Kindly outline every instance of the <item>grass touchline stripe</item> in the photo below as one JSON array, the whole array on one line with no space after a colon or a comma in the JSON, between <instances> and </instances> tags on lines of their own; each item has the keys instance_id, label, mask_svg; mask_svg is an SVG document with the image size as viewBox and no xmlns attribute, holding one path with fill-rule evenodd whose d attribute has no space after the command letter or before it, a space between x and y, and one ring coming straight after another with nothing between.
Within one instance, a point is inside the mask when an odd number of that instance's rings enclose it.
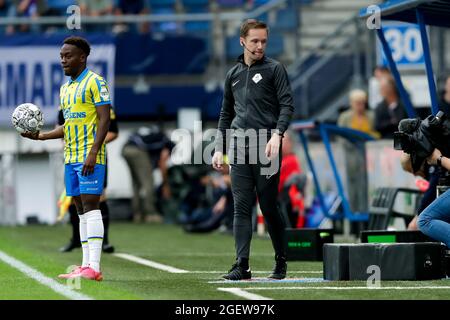
<instances>
[{"instance_id":1,"label":"grass touchline stripe","mask_svg":"<svg viewBox=\"0 0 450 320\"><path fill-rule=\"evenodd\" d=\"M188 273L189 271L177 268L162 264L149 260L128 254L122 253L117 253L112 255L127 260L140 264L151 267L157 269L172 273Z\"/></svg>"},{"instance_id":2,"label":"grass touchline stripe","mask_svg":"<svg viewBox=\"0 0 450 320\"><path fill-rule=\"evenodd\" d=\"M18 270L23 273L27 276L48 287L54 291L70 299L77 300L93 300L89 297L80 293L76 292L67 286L63 285L52 279L44 275L38 271L34 269L20 261L8 255L2 251L0 251L0 259L7 264Z\"/></svg>"},{"instance_id":3,"label":"grass touchline stripe","mask_svg":"<svg viewBox=\"0 0 450 320\"><path fill-rule=\"evenodd\" d=\"M322 287L252 287L246 288L246 290L407 290L430 289L445 289L450 290L450 286L434 286L400 287L369 287L365 286L353 287L327 287Z\"/></svg>"},{"instance_id":4,"label":"grass touchline stripe","mask_svg":"<svg viewBox=\"0 0 450 320\"><path fill-rule=\"evenodd\" d=\"M240 297L242 297L249 300L271 300L273 299L269 298L259 295L248 292L240 288L217 288L217 290L231 293Z\"/></svg>"}]
</instances>

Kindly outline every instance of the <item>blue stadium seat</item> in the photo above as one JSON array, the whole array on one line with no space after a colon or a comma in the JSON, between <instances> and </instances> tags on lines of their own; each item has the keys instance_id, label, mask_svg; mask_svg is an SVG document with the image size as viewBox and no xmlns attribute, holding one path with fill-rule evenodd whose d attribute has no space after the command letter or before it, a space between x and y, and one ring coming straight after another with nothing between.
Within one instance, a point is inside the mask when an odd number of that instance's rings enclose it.
<instances>
[{"instance_id":1,"label":"blue stadium seat","mask_svg":"<svg viewBox=\"0 0 450 320\"><path fill-rule=\"evenodd\" d=\"M266 55L270 57L276 57L280 55L284 52L284 37L279 33L275 32L271 32L269 36L268 43L266 50Z\"/></svg>"},{"instance_id":2,"label":"blue stadium seat","mask_svg":"<svg viewBox=\"0 0 450 320\"><path fill-rule=\"evenodd\" d=\"M274 32L270 34L267 48L266 49L266 54L267 56L275 58L283 53L284 49L284 39L282 35L278 33ZM243 48L240 46L238 36L236 35L226 39L226 54L227 58L231 59L235 59L243 53Z\"/></svg>"},{"instance_id":3,"label":"blue stadium seat","mask_svg":"<svg viewBox=\"0 0 450 320\"><path fill-rule=\"evenodd\" d=\"M254 6L257 6L268 3L268 2L272 0L253 0Z\"/></svg>"},{"instance_id":4,"label":"blue stadium seat","mask_svg":"<svg viewBox=\"0 0 450 320\"><path fill-rule=\"evenodd\" d=\"M149 4L152 9L157 8L174 8L176 1L177 0L148 0L148 2Z\"/></svg>"},{"instance_id":5,"label":"blue stadium seat","mask_svg":"<svg viewBox=\"0 0 450 320\"><path fill-rule=\"evenodd\" d=\"M63 13L65 14L66 11L68 6L77 4L77 1L75 0L47 0L47 5L48 7L53 9L57 9Z\"/></svg>"},{"instance_id":6,"label":"blue stadium seat","mask_svg":"<svg viewBox=\"0 0 450 320\"><path fill-rule=\"evenodd\" d=\"M242 7L245 3L247 1L243 0L217 0L217 3L222 7L229 7L227 8L234 7Z\"/></svg>"},{"instance_id":7,"label":"blue stadium seat","mask_svg":"<svg viewBox=\"0 0 450 320\"><path fill-rule=\"evenodd\" d=\"M208 33L211 29L211 22L209 21L186 21L184 25L187 32L193 32ZM208 7L200 6L193 6L191 7L187 7L186 10L187 13L206 13L210 12ZM196 0L192 0L190 1L194 1Z\"/></svg>"},{"instance_id":8,"label":"blue stadium seat","mask_svg":"<svg viewBox=\"0 0 450 320\"><path fill-rule=\"evenodd\" d=\"M184 8L195 7L208 7L209 5L209 0L182 0L182 3Z\"/></svg>"},{"instance_id":9,"label":"blue stadium seat","mask_svg":"<svg viewBox=\"0 0 450 320\"><path fill-rule=\"evenodd\" d=\"M285 9L278 10L276 16L276 20L275 24L269 26L272 30L287 31L291 31L295 28L297 27L297 21L299 13L292 9L292 8L289 7Z\"/></svg>"},{"instance_id":10,"label":"blue stadium seat","mask_svg":"<svg viewBox=\"0 0 450 320\"><path fill-rule=\"evenodd\" d=\"M165 33L176 32L179 28L179 24L175 21L167 21L163 22L153 22L152 25L152 32L161 32ZM152 13L157 15L160 14L174 14L176 13L174 9L175 8L166 7L162 7L160 8L156 8L152 9Z\"/></svg>"}]
</instances>

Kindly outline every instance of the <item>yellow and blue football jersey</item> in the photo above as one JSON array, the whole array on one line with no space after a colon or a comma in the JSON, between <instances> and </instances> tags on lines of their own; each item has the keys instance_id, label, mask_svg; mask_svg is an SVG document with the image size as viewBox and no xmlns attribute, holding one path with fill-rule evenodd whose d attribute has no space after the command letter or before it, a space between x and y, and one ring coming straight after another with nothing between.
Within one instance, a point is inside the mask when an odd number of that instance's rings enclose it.
<instances>
[{"instance_id":1,"label":"yellow and blue football jersey","mask_svg":"<svg viewBox=\"0 0 450 320\"><path fill-rule=\"evenodd\" d=\"M108 86L106 82L102 77L86 68L75 80L71 79L60 88L60 106L62 110L64 118L64 139L65 143L64 152L64 159L66 164L71 163L84 163L87 156L95 140L98 123L96 108L100 106L111 104ZM104 142L97 155L96 164L106 164L106 147Z\"/></svg>"}]
</instances>

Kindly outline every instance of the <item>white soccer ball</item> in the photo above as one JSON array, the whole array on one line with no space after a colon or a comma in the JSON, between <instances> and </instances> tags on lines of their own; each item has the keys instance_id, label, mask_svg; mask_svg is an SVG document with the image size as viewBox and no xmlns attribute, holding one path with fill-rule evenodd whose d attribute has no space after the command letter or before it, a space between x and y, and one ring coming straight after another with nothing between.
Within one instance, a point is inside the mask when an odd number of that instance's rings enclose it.
<instances>
[{"instance_id":1,"label":"white soccer ball","mask_svg":"<svg viewBox=\"0 0 450 320\"><path fill-rule=\"evenodd\" d=\"M16 130L20 133L34 133L40 130L44 124L43 114L39 108L35 105L31 103L25 103L16 107L12 115L11 119L12 123Z\"/></svg>"}]
</instances>

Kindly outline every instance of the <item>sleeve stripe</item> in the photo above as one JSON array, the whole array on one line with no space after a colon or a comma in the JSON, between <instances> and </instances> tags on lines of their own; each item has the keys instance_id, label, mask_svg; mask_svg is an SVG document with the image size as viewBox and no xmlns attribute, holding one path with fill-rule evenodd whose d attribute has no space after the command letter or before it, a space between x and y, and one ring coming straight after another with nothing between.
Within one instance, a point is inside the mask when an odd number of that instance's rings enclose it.
<instances>
[{"instance_id":1,"label":"sleeve stripe","mask_svg":"<svg viewBox=\"0 0 450 320\"><path fill-rule=\"evenodd\" d=\"M82 103L85 103L86 101L86 90L87 84L88 84L91 77L92 77L93 73L91 73L87 79L83 88L82 95Z\"/></svg>"},{"instance_id":2,"label":"sleeve stripe","mask_svg":"<svg viewBox=\"0 0 450 320\"><path fill-rule=\"evenodd\" d=\"M71 127L69 126L67 126L68 135L68 139L67 146L69 149L69 163L71 163L72 159L72 155L71 138L71 129L70 131Z\"/></svg>"},{"instance_id":3,"label":"sleeve stripe","mask_svg":"<svg viewBox=\"0 0 450 320\"><path fill-rule=\"evenodd\" d=\"M81 82L79 83L78 84L75 91L73 99L73 103L76 104L76 98L78 91L78 90L80 86Z\"/></svg>"},{"instance_id":4,"label":"sleeve stripe","mask_svg":"<svg viewBox=\"0 0 450 320\"><path fill-rule=\"evenodd\" d=\"M96 108L98 106L100 106L110 104L110 101L101 101L103 102L95 103Z\"/></svg>"},{"instance_id":5,"label":"sleeve stripe","mask_svg":"<svg viewBox=\"0 0 450 320\"><path fill-rule=\"evenodd\" d=\"M99 80L97 79L99 78L95 78L96 84L97 84L98 92L100 99L102 102L104 101L101 95L101 85ZM94 102L95 104L95 101Z\"/></svg>"},{"instance_id":6,"label":"sleeve stripe","mask_svg":"<svg viewBox=\"0 0 450 320\"><path fill-rule=\"evenodd\" d=\"M84 146L83 163L86 159L87 155L88 137L88 132L86 123L83 127L84 133Z\"/></svg>"},{"instance_id":7,"label":"sleeve stripe","mask_svg":"<svg viewBox=\"0 0 450 320\"><path fill-rule=\"evenodd\" d=\"M76 153L75 157L77 163L78 161L78 157L79 145L78 138L79 140L78 125L76 125L74 126L75 132L75 139L76 147L75 151L76 149Z\"/></svg>"}]
</instances>

